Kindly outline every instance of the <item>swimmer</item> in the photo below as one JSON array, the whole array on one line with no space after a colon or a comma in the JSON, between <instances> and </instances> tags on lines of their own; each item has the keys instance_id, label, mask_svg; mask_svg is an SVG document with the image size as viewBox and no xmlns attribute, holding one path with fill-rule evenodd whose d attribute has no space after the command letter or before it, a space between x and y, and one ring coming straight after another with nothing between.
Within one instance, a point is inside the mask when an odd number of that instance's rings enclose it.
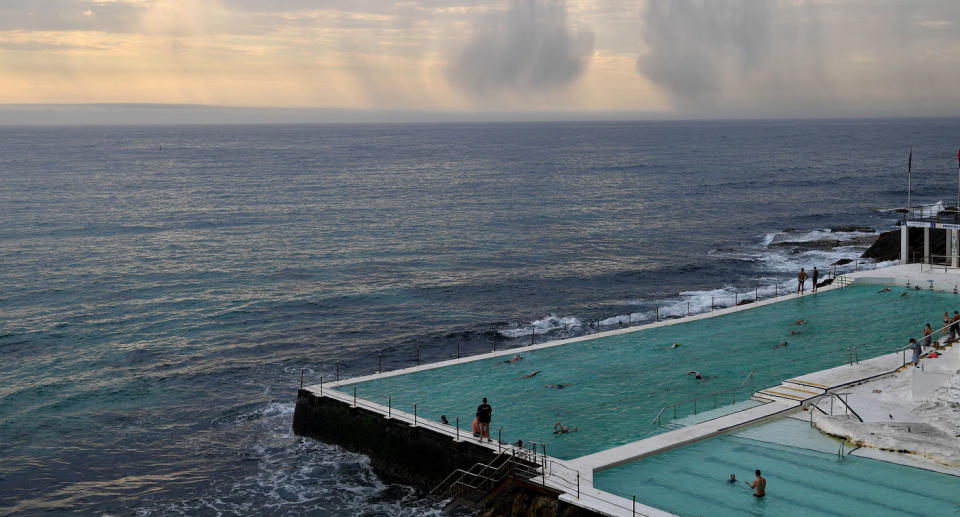
<instances>
[{"instance_id":1,"label":"swimmer","mask_svg":"<svg viewBox=\"0 0 960 517\"><path fill-rule=\"evenodd\" d=\"M553 385L553 384L549 385L545 385L546 388L557 389L562 389L573 385L576 383L568 383L566 384L557 384Z\"/></svg>"},{"instance_id":2,"label":"swimmer","mask_svg":"<svg viewBox=\"0 0 960 517\"><path fill-rule=\"evenodd\" d=\"M557 422L554 427L553 434L563 434L571 432L577 431L578 428L574 427L571 429L569 425L565 427L559 422Z\"/></svg>"},{"instance_id":3,"label":"swimmer","mask_svg":"<svg viewBox=\"0 0 960 517\"><path fill-rule=\"evenodd\" d=\"M908 292L904 292L899 294L900 297L906 297L908 294Z\"/></svg>"},{"instance_id":4,"label":"swimmer","mask_svg":"<svg viewBox=\"0 0 960 517\"><path fill-rule=\"evenodd\" d=\"M530 378L535 376L542 372L540 371L542 370L537 370L523 376L522 379Z\"/></svg>"},{"instance_id":5,"label":"swimmer","mask_svg":"<svg viewBox=\"0 0 960 517\"><path fill-rule=\"evenodd\" d=\"M791 335L795 335L799 333L794 329L792 330L791 331Z\"/></svg>"},{"instance_id":6,"label":"swimmer","mask_svg":"<svg viewBox=\"0 0 960 517\"><path fill-rule=\"evenodd\" d=\"M794 325L803 325L807 323L807 321L802 319L800 320L796 320L798 321L794 322Z\"/></svg>"},{"instance_id":7,"label":"swimmer","mask_svg":"<svg viewBox=\"0 0 960 517\"><path fill-rule=\"evenodd\" d=\"M882 293L889 292L892 290L889 288L884 288L877 292Z\"/></svg>"},{"instance_id":8,"label":"swimmer","mask_svg":"<svg viewBox=\"0 0 960 517\"><path fill-rule=\"evenodd\" d=\"M783 347L787 347L788 343L786 340L782 341L778 344L773 347L774 349L776 348Z\"/></svg>"},{"instance_id":9,"label":"swimmer","mask_svg":"<svg viewBox=\"0 0 960 517\"><path fill-rule=\"evenodd\" d=\"M682 345L679 343L675 342L668 348L678 348Z\"/></svg>"},{"instance_id":10,"label":"swimmer","mask_svg":"<svg viewBox=\"0 0 960 517\"><path fill-rule=\"evenodd\" d=\"M518 355L515 355L514 357L508 360L502 362L506 363L510 363L517 362L523 360L522 356Z\"/></svg>"},{"instance_id":11,"label":"swimmer","mask_svg":"<svg viewBox=\"0 0 960 517\"><path fill-rule=\"evenodd\" d=\"M441 423L445 425L449 425L449 422L446 416L445 415L441 415L440 420L441 418Z\"/></svg>"},{"instance_id":12,"label":"swimmer","mask_svg":"<svg viewBox=\"0 0 960 517\"><path fill-rule=\"evenodd\" d=\"M732 473L731 472L730 477L727 481L727 483L731 484L735 484L736 482L735 474Z\"/></svg>"},{"instance_id":13,"label":"swimmer","mask_svg":"<svg viewBox=\"0 0 960 517\"><path fill-rule=\"evenodd\" d=\"M701 380L704 378L703 377L699 372L695 371L690 371L686 374L689 375L694 375L695 377L695 379Z\"/></svg>"}]
</instances>

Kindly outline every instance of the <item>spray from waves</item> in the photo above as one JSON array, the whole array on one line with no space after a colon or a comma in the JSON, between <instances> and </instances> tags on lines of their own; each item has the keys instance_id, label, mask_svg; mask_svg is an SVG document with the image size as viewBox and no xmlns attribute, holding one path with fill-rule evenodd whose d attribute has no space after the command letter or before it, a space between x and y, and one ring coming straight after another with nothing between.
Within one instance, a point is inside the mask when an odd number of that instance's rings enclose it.
<instances>
[{"instance_id":1,"label":"spray from waves","mask_svg":"<svg viewBox=\"0 0 960 517\"><path fill-rule=\"evenodd\" d=\"M740 247L710 250L708 257L745 264L745 270L754 270L756 275L737 274L743 285L728 284L714 289L682 292L668 298L641 300L628 302L643 309L615 315L585 323L575 317L558 317L554 315L533 322L499 330L500 335L509 338L528 336L535 332L538 336L557 330L581 332L588 330L598 320L600 328L621 327L647 323L660 319L677 318L732 306L746 300L767 299L792 292L796 289L795 275L802 267L810 271L816 266L820 272L820 280L860 269L895 265L897 260L879 263L858 259L879 234L867 227L836 230L829 229L790 230L762 235L755 242Z\"/></svg>"},{"instance_id":2,"label":"spray from waves","mask_svg":"<svg viewBox=\"0 0 960 517\"><path fill-rule=\"evenodd\" d=\"M564 330L569 332L580 328L584 325L578 318L570 316L564 317L559 317L555 315L550 316L537 320L525 325L520 323L514 327L505 329L499 329L498 333L503 336L511 339L525 336L529 336L535 332L537 335L543 335L553 331Z\"/></svg>"},{"instance_id":3,"label":"spray from waves","mask_svg":"<svg viewBox=\"0 0 960 517\"><path fill-rule=\"evenodd\" d=\"M237 439L239 456L245 461L257 462L246 475L213 486L205 493L183 500L157 502L134 509L133 514L145 517L158 515L334 515L443 516L442 501L425 497L411 486L383 482L372 469L369 458L319 441L294 435L290 427L295 405L287 402L269 402L231 412L231 418L219 419L218 424L229 427L227 434L253 438L247 440Z\"/></svg>"}]
</instances>

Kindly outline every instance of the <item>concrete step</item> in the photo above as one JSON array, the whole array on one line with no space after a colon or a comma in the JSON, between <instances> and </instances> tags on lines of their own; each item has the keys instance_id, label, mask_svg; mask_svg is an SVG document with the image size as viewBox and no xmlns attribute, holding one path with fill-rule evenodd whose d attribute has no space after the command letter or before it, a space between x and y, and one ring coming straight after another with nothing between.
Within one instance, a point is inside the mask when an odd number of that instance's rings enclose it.
<instances>
[{"instance_id":1,"label":"concrete step","mask_svg":"<svg viewBox=\"0 0 960 517\"><path fill-rule=\"evenodd\" d=\"M778 386L763 389L757 392L758 396L784 400L803 401L821 395L825 390L787 381Z\"/></svg>"}]
</instances>

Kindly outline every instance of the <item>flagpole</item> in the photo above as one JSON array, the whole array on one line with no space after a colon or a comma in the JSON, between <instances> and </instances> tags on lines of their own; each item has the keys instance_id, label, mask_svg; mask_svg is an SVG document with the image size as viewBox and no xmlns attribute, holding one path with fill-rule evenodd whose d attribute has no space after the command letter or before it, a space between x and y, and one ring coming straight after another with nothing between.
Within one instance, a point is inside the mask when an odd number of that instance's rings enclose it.
<instances>
[{"instance_id":1,"label":"flagpole","mask_svg":"<svg viewBox=\"0 0 960 517\"><path fill-rule=\"evenodd\" d=\"M910 148L908 160L908 194L907 211L907 215L909 215L911 207L911 201L912 179L912 144ZM958 203L960 203L960 191L958 191Z\"/></svg>"}]
</instances>

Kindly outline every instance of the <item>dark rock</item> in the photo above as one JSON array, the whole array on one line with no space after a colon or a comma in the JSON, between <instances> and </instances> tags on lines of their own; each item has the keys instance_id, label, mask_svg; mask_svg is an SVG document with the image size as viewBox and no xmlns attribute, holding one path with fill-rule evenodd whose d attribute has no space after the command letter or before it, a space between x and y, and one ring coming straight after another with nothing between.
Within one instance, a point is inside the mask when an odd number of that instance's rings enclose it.
<instances>
[{"instance_id":1,"label":"dark rock","mask_svg":"<svg viewBox=\"0 0 960 517\"><path fill-rule=\"evenodd\" d=\"M746 299L738 302L736 305L739 306L753 303L753 301L754 300Z\"/></svg>"},{"instance_id":2,"label":"dark rock","mask_svg":"<svg viewBox=\"0 0 960 517\"><path fill-rule=\"evenodd\" d=\"M862 254L860 258L869 258L879 262L883 261L898 260L900 256L900 229L881 233L873 245ZM911 263L915 258L923 255L923 228L909 228L909 243L908 257L911 257ZM932 230L930 236L931 256L943 256L945 252L945 230Z\"/></svg>"},{"instance_id":3,"label":"dark rock","mask_svg":"<svg viewBox=\"0 0 960 517\"><path fill-rule=\"evenodd\" d=\"M863 226L848 225L850 226L839 226L829 228L833 232L854 232L869 233L873 233L876 231L872 228Z\"/></svg>"},{"instance_id":4,"label":"dark rock","mask_svg":"<svg viewBox=\"0 0 960 517\"><path fill-rule=\"evenodd\" d=\"M840 259L830 265L844 265L853 262L853 259L845 258L841 259Z\"/></svg>"}]
</instances>

